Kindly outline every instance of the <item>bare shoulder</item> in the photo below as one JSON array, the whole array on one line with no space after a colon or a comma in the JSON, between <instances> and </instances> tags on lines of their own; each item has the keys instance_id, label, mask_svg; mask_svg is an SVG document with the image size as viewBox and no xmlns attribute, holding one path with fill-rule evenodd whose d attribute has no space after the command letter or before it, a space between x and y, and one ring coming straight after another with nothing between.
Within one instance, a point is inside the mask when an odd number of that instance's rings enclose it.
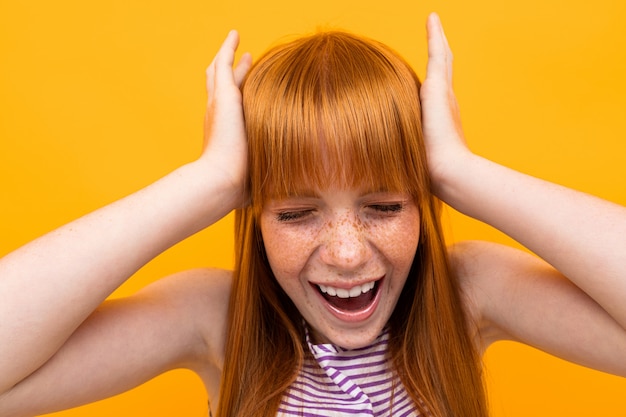
<instances>
[{"instance_id":1,"label":"bare shoulder","mask_svg":"<svg viewBox=\"0 0 626 417\"><path fill-rule=\"evenodd\" d=\"M482 294L486 289L492 285L492 280L493 276L498 274L498 270L504 267L505 259L511 256L513 249L501 245L483 241L463 241L451 245L448 250L452 271L455 277L459 282L462 292L465 297L469 297L469 301L473 301L468 307L472 309L479 307L475 304L482 299Z\"/></svg>"},{"instance_id":2,"label":"bare shoulder","mask_svg":"<svg viewBox=\"0 0 626 417\"><path fill-rule=\"evenodd\" d=\"M534 347L561 358L581 365L620 375L626 375L626 332L604 308L580 288L543 260L531 253L498 244L483 242L463 242L450 247L450 256L453 272L460 283L464 304L470 320L474 323L477 346L483 350L492 343L499 340L514 340Z\"/></svg>"},{"instance_id":3,"label":"bare shoulder","mask_svg":"<svg viewBox=\"0 0 626 417\"><path fill-rule=\"evenodd\" d=\"M169 276L153 283L145 288L136 295L139 297L152 299L172 314L182 323L193 326L205 345L206 351L199 353L204 360L208 359L217 363L221 363L224 342L232 276L232 271L217 269L203 268L184 271Z\"/></svg>"},{"instance_id":4,"label":"bare shoulder","mask_svg":"<svg viewBox=\"0 0 626 417\"><path fill-rule=\"evenodd\" d=\"M524 251L503 245L484 241L463 241L450 246L449 251L450 260L453 274L459 282L466 313L476 336L475 341L480 350L484 351L490 344L498 340L511 339L510 335L505 333L500 325L501 309L509 303L508 298L520 294L515 287L524 281L524 277L548 273L553 270L540 259Z\"/></svg>"},{"instance_id":5,"label":"bare shoulder","mask_svg":"<svg viewBox=\"0 0 626 417\"><path fill-rule=\"evenodd\" d=\"M20 410L21 415L39 415L92 402L127 391L167 371L178 368L187 368L196 372L203 380L210 396L214 398L219 388L223 347L229 298L231 275L228 271L197 269L172 275L155 282L129 297L109 299L99 307L76 329L55 354L36 371L0 397L0 414L5 415L4 410Z\"/></svg>"}]
</instances>

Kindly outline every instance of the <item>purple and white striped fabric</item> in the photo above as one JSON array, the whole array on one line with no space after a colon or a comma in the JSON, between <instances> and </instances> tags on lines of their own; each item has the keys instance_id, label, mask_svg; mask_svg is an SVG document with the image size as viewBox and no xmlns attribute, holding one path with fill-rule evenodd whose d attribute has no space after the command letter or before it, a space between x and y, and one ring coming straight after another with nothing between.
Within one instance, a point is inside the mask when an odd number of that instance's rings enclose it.
<instances>
[{"instance_id":1,"label":"purple and white striped fabric","mask_svg":"<svg viewBox=\"0 0 626 417\"><path fill-rule=\"evenodd\" d=\"M305 359L304 365L297 378L285 394L279 407L278 416L282 417L295 416L327 417L342 416L361 417L382 416L414 417L419 415L399 379L391 368L386 354L389 336L388 331L383 332L371 346L354 350L346 350L330 344L312 345L307 331L307 342L314 358Z\"/></svg>"}]
</instances>

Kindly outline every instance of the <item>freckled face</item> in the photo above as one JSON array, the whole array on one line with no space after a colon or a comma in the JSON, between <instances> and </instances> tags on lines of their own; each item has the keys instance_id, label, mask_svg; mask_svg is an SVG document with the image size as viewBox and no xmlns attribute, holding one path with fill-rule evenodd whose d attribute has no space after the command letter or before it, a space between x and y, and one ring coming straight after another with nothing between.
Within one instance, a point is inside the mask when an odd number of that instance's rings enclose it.
<instances>
[{"instance_id":1,"label":"freckled face","mask_svg":"<svg viewBox=\"0 0 626 417\"><path fill-rule=\"evenodd\" d=\"M312 193L308 196L269 201L262 210L260 224L268 260L278 282L312 328L316 343L330 342L349 349L367 346L379 335L391 316L408 275L419 241L419 211L412 198L404 194L384 192L365 193L352 189L334 189Z\"/></svg>"}]
</instances>

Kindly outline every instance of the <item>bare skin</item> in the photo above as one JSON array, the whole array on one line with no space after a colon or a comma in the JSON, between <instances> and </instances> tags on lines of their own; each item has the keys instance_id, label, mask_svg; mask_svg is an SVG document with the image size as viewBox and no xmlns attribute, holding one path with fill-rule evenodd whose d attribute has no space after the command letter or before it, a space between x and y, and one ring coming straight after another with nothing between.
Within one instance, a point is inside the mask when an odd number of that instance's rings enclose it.
<instances>
[{"instance_id":1,"label":"bare skin","mask_svg":"<svg viewBox=\"0 0 626 417\"><path fill-rule=\"evenodd\" d=\"M408 275L419 241L419 212L411 197L403 194L383 192L371 192L343 188L317 192L305 197L296 197L278 201L270 200L261 216L261 228L270 265L278 282L289 296L311 328L319 343L331 342L345 348L359 348L371 344L380 334L391 316ZM336 309L324 299L318 288L321 284L340 292L370 284L377 287L370 290L377 295L370 307L354 313ZM290 253L284 253L285 246L291 248Z\"/></svg>"},{"instance_id":2,"label":"bare skin","mask_svg":"<svg viewBox=\"0 0 626 417\"><path fill-rule=\"evenodd\" d=\"M507 234L541 257L544 261L510 248L480 242L461 244L451 252L458 266L457 275L473 299L467 307L481 325L479 332L487 345L501 339L513 339L538 347L565 359L624 376L626 371L626 307L622 301L626 290L626 249L623 237L626 232L626 209L615 204L516 172L471 153L464 142L457 104L452 91L452 56L438 18L432 15L429 20L429 54L428 75L420 92L424 110L424 130L431 174L438 197L459 211L493 226ZM606 340L602 347L598 347L597 340Z\"/></svg>"},{"instance_id":3,"label":"bare skin","mask_svg":"<svg viewBox=\"0 0 626 417\"><path fill-rule=\"evenodd\" d=\"M56 230L4 257L0 262L0 340L11 340L0 347L0 415L34 415L70 407L124 391L168 370L184 366L195 370L204 378L213 395L217 382L209 375L216 375L223 345L223 321L228 280L223 272L191 271L159 283L124 301L101 303L139 268L167 248L213 223L246 201L243 191L247 160L239 86L251 63L250 56L245 54L233 70L233 56L238 43L238 33L231 32L207 72L208 107L207 142L201 158L182 167L140 191ZM207 326L200 317L215 317L219 324ZM209 299L197 295L208 293Z\"/></svg>"},{"instance_id":4,"label":"bare skin","mask_svg":"<svg viewBox=\"0 0 626 417\"><path fill-rule=\"evenodd\" d=\"M245 55L237 65L232 66L239 36L231 32L207 72L208 107L206 144L202 156L135 194L73 222L0 259L0 340L10 342L0 344L0 415L9 417L37 415L90 402L130 389L167 370L183 367L196 371L203 380L210 398L217 398L223 355L226 315L231 274L226 270L191 270L160 280L125 300L103 301L139 268L167 248L209 225L247 201L243 190L247 157L239 84L250 66L250 57ZM626 249L626 210L622 207L512 171L471 153L464 141L452 87L452 58L438 18L433 14L428 20L429 70L421 90L425 138L435 193L448 204L509 234L540 257L487 242L463 242L450 248L455 275L465 289L465 308L473 319L477 347L483 349L497 340L512 339L534 346L571 361L626 377ZM356 253L366 258L375 254L364 235L368 229L342 199L331 213L348 220L318 243L322 252L339 240L363 244ZM366 332L348 334L352 346L366 344L372 335ZM322 321L316 328L320 337L337 338ZM277 232L265 228L268 237Z\"/></svg>"}]
</instances>

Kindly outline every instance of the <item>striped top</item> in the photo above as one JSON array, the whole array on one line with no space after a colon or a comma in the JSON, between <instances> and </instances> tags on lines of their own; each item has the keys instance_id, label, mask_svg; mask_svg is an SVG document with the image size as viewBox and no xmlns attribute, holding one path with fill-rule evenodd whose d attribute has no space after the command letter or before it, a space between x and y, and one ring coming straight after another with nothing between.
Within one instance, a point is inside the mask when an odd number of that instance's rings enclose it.
<instances>
[{"instance_id":1,"label":"striped top","mask_svg":"<svg viewBox=\"0 0 626 417\"><path fill-rule=\"evenodd\" d=\"M282 399L278 412L279 417L299 416L306 417L331 417L336 416L369 417L373 416L416 417L418 413L396 373L391 369L387 354L389 331L385 330L369 347L352 350L346 350L331 344L312 345L307 328L306 340L313 357L306 356L303 368Z\"/></svg>"}]
</instances>

